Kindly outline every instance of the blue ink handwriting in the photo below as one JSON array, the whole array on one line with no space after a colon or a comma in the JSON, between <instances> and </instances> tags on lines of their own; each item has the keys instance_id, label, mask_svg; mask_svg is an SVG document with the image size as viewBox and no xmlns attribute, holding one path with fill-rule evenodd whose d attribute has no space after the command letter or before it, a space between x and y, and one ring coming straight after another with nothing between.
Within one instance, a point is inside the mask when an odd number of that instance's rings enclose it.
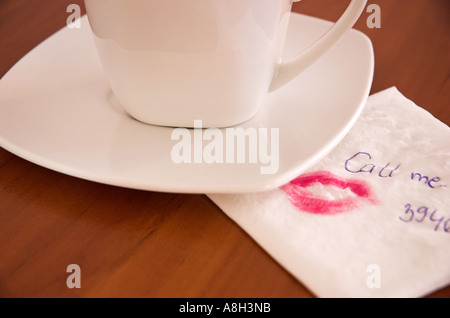
<instances>
[{"instance_id":1,"label":"blue ink handwriting","mask_svg":"<svg viewBox=\"0 0 450 318\"><path fill-rule=\"evenodd\" d=\"M440 177L436 177L430 178L419 173L414 172L412 173L411 174L411 180L416 180L420 182L421 182L423 179L425 184L434 189L434 188L441 187L446 187L446 185L442 185L436 184L435 186L435 183L439 183L441 180L441 178Z\"/></svg>"},{"instance_id":2,"label":"blue ink handwriting","mask_svg":"<svg viewBox=\"0 0 450 318\"><path fill-rule=\"evenodd\" d=\"M399 164L394 168L390 168L391 164L390 162L384 165L378 165L371 163L361 164L357 161L361 159L367 159L371 160L372 156L368 153L364 152L358 152L350 158L346 160L345 165L345 170L352 173L377 173L379 177L384 178L388 178L393 177L394 172L399 168L401 164Z\"/></svg>"},{"instance_id":3,"label":"blue ink handwriting","mask_svg":"<svg viewBox=\"0 0 450 318\"><path fill-rule=\"evenodd\" d=\"M432 222L436 223L435 228L434 226L434 231L438 231L441 225L443 230L447 233L450 233L450 217L446 219L442 216L436 215L438 214L436 209L432 209L426 206L422 206L416 209L413 208L411 204L407 203L404 207L405 208L403 216L398 218L405 223L409 223L414 221L418 223L422 223L426 220L428 222Z\"/></svg>"},{"instance_id":4,"label":"blue ink handwriting","mask_svg":"<svg viewBox=\"0 0 450 318\"><path fill-rule=\"evenodd\" d=\"M352 156L345 161L345 171L356 174L359 173L367 173L372 175L376 175L381 178L391 178L399 174L401 163L397 163L393 164L391 162L379 164L374 162L371 154L367 152L358 152ZM415 172L411 172L410 176L410 180L420 182L432 189L447 187L442 181L439 176L430 177L421 173Z\"/></svg>"}]
</instances>

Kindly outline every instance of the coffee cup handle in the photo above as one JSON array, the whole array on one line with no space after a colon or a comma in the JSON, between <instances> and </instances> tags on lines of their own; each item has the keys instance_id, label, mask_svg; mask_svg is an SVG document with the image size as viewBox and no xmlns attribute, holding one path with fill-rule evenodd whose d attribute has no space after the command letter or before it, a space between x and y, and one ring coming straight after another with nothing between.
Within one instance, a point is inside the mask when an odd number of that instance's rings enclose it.
<instances>
[{"instance_id":1,"label":"coffee cup handle","mask_svg":"<svg viewBox=\"0 0 450 318\"><path fill-rule=\"evenodd\" d=\"M290 60L286 61L281 61L278 70L273 79L271 84L270 91L274 91L289 82L319 58L339 40L344 33L354 25L364 10L367 0L352 0L345 12L330 30L323 36L303 52Z\"/></svg>"}]
</instances>

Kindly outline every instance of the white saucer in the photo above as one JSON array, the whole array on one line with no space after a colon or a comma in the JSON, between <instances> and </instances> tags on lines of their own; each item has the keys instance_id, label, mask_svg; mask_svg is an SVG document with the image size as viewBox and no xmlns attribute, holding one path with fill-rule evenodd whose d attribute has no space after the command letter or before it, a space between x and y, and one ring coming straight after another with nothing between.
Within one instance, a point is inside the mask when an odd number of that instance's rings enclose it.
<instances>
[{"instance_id":1,"label":"white saucer","mask_svg":"<svg viewBox=\"0 0 450 318\"><path fill-rule=\"evenodd\" d=\"M334 148L352 127L362 110L370 91L373 75L374 60L372 44L365 35L355 30L349 31L343 39L323 57L288 85L269 95L264 105L255 117L239 127L272 128L279 128L279 171L275 174L260 174L261 164L250 163L198 164L174 164L171 158L171 149L177 142L170 139L173 129L147 125L134 120L124 113L112 94L103 75L86 17L82 17L82 29L64 28L35 48L7 73L0 81L0 145L7 150L36 164L70 175L107 184L145 190L190 193L231 193L264 191L280 186L294 178ZM293 56L318 38L331 26L331 22L293 13L286 44L286 56Z\"/></svg>"}]
</instances>

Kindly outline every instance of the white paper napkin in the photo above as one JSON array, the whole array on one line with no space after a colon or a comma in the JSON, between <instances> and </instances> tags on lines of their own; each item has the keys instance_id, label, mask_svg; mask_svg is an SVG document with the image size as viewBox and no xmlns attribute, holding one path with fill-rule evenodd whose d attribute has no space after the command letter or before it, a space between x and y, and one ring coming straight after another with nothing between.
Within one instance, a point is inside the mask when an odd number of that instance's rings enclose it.
<instances>
[{"instance_id":1,"label":"white paper napkin","mask_svg":"<svg viewBox=\"0 0 450 318\"><path fill-rule=\"evenodd\" d=\"M273 191L250 194L212 194L208 195L222 210L251 236L276 260L318 297L421 297L450 283L450 128L409 100L394 87L370 96L361 116L351 131L331 153L293 182Z\"/></svg>"}]
</instances>

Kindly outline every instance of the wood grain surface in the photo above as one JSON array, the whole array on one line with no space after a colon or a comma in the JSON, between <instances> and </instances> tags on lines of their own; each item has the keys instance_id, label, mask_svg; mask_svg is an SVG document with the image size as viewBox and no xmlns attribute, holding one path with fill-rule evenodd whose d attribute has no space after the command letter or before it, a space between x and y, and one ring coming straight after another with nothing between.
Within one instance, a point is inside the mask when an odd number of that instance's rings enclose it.
<instances>
[{"instance_id":1,"label":"wood grain surface","mask_svg":"<svg viewBox=\"0 0 450 318\"><path fill-rule=\"evenodd\" d=\"M270 297L316 297L310 291L281 267L255 242L204 195L174 194L140 191L100 184L64 175L26 161L0 148L0 297ZM365 22L370 13L364 13L355 27L369 36L373 43L375 52L375 75L371 94L395 85L406 96L448 125L450 121L450 85L449 81L450 61L450 0L374 0L381 8L381 29L369 29ZM84 3L79 0L0 0L0 78L30 50L66 24L66 7L72 3L79 4L84 14ZM304 0L294 5L294 11L335 21L349 3L345 0ZM82 266L82 288L69 290L66 285L67 276L66 267L73 263ZM450 297L450 286L432 293L427 297Z\"/></svg>"}]
</instances>

